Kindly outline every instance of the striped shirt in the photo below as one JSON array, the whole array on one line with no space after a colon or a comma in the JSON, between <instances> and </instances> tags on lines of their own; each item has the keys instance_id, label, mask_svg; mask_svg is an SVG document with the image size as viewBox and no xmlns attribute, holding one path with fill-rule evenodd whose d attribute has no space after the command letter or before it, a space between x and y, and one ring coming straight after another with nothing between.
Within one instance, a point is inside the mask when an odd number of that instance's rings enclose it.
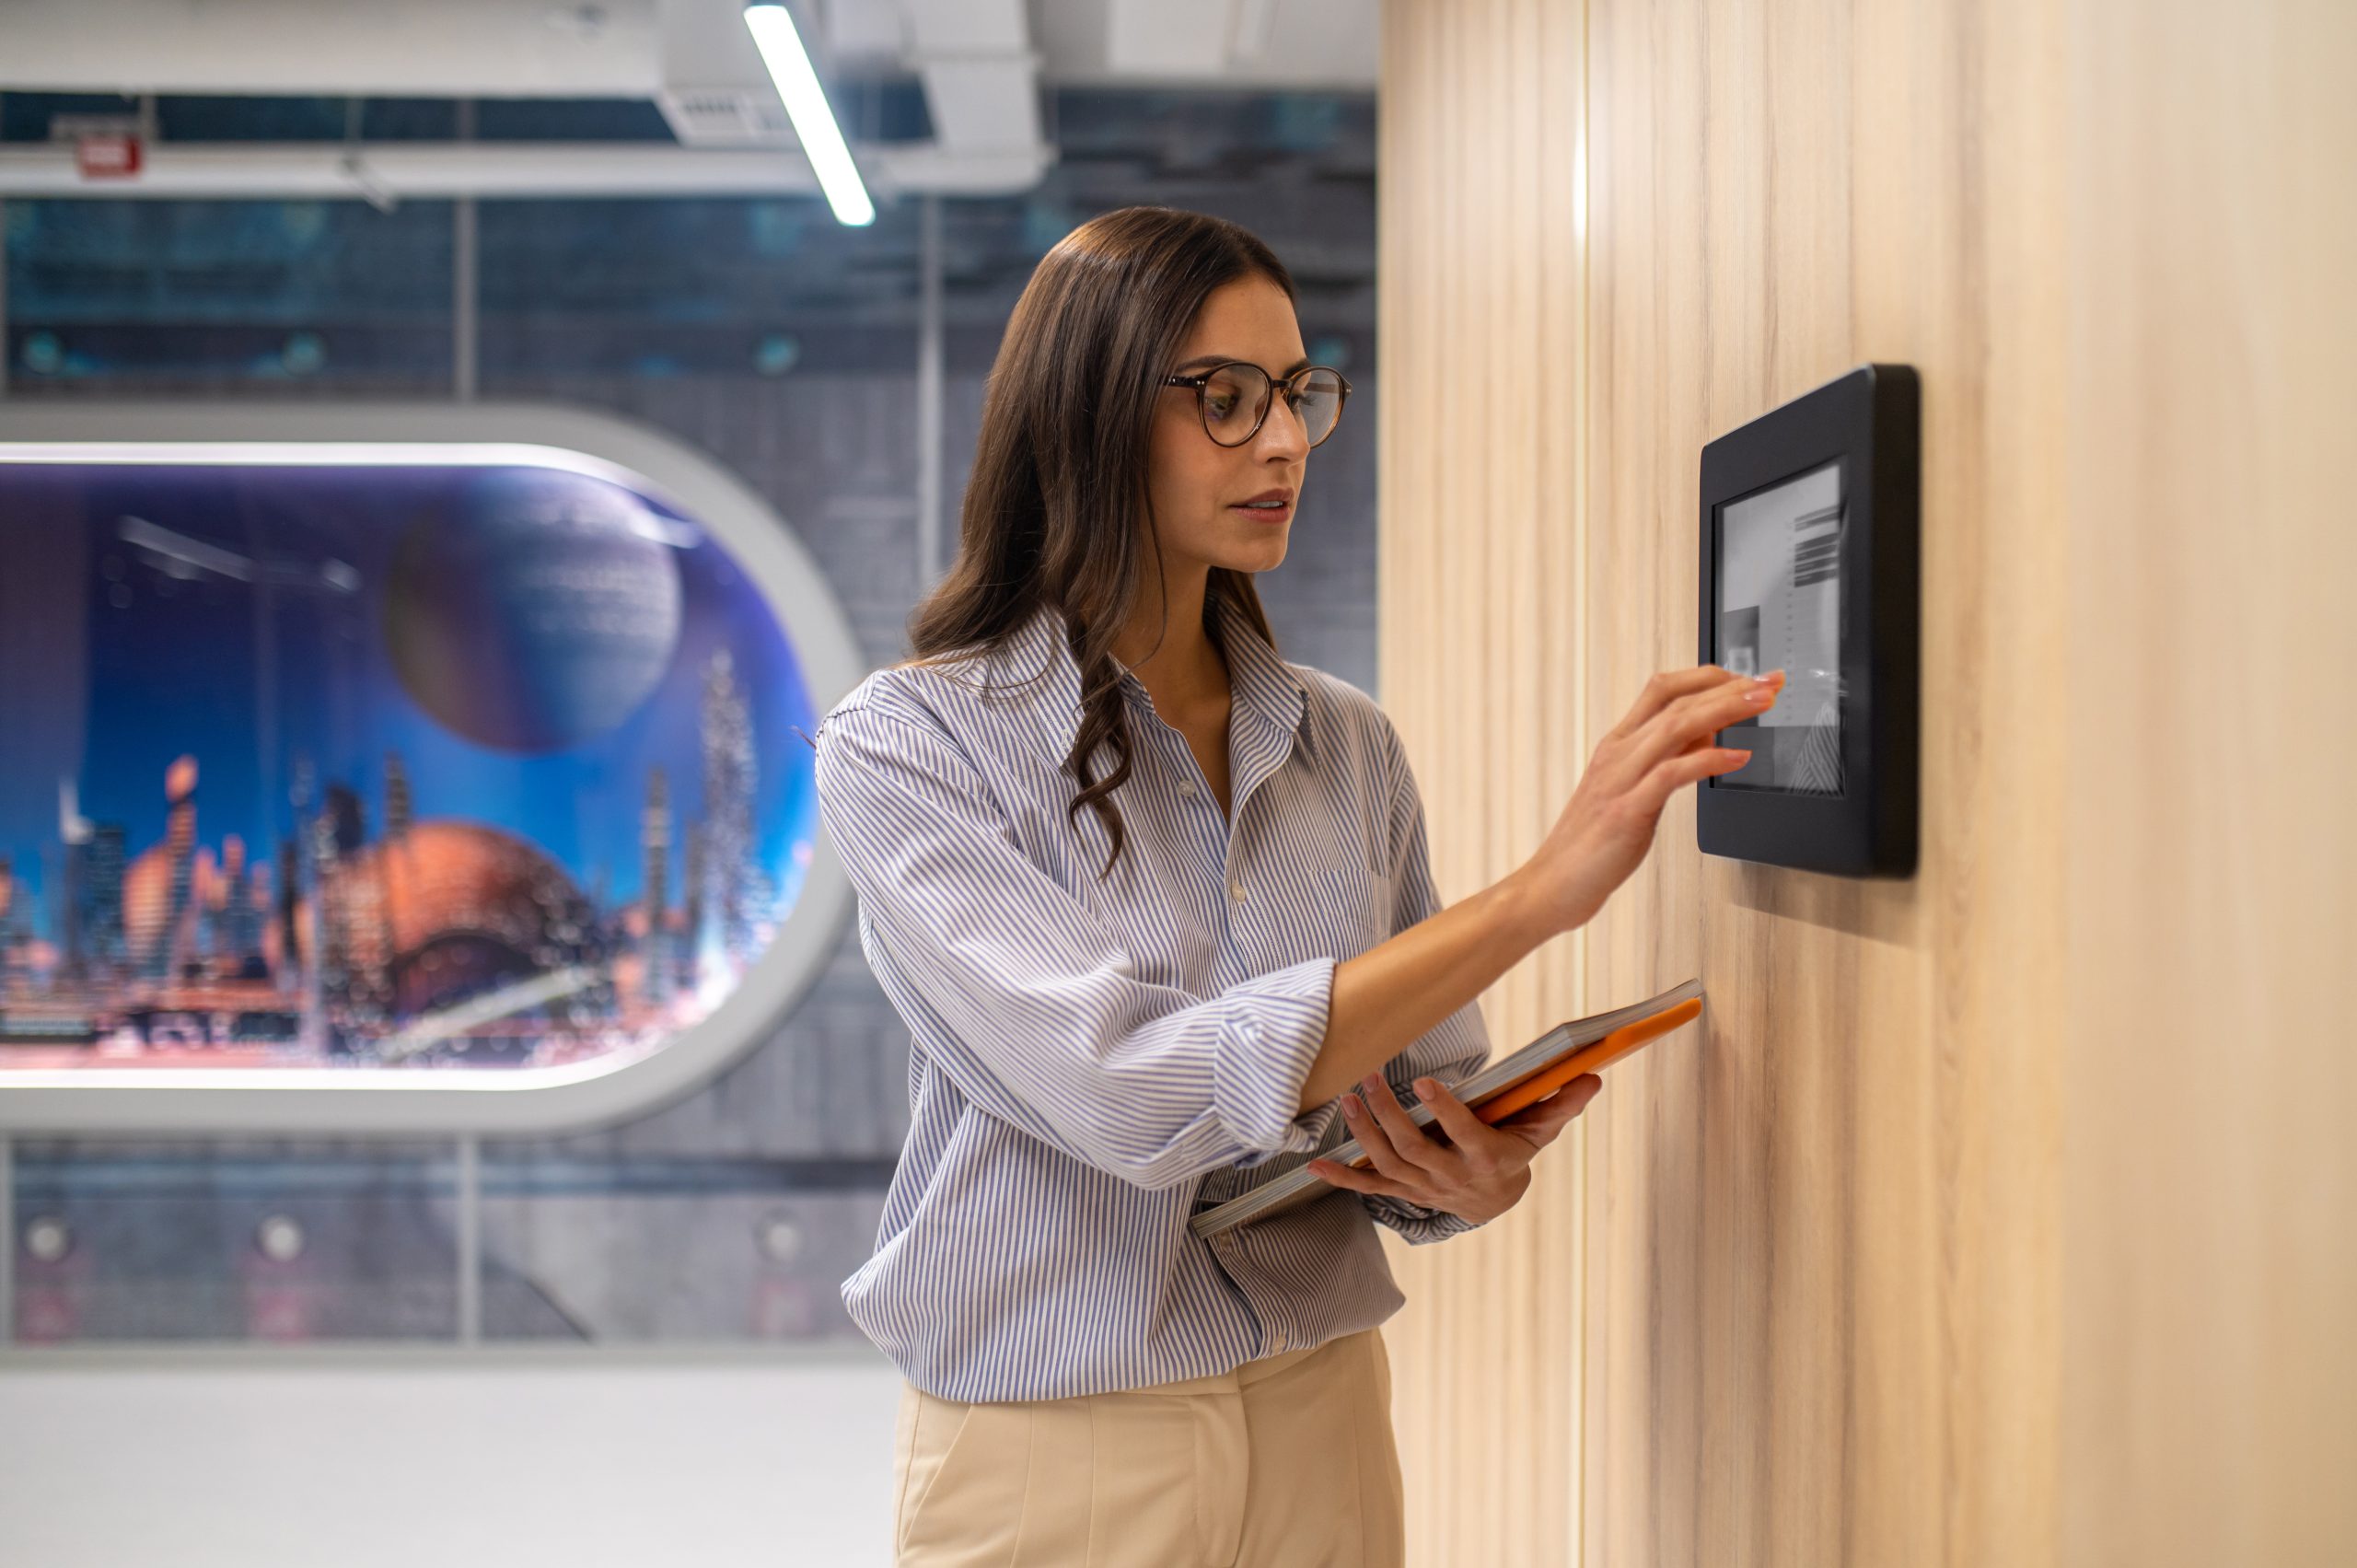
<instances>
[{"instance_id":1,"label":"striped shirt","mask_svg":"<svg viewBox=\"0 0 2357 1568\"><path fill-rule=\"evenodd\" d=\"M841 1285L850 1317L918 1388L960 1401L1061 1398L1202 1376L1378 1325L1402 1307L1375 1224L1421 1244L1472 1228L1462 1217L1389 1197L1342 1191L1206 1240L1190 1232L1189 1217L1349 1140L1337 1098L1296 1115L1299 1093L1326 1034L1335 966L1437 912L1421 799L1395 727L1369 695L1339 677L1286 660L1213 598L1233 696L1229 731L1233 818L1225 818L1183 734L1160 719L1135 672L1120 667L1133 748L1132 774L1111 794L1126 828L1122 859L1098 882L1111 841L1092 809L1066 816L1077 785L1061 768L1081 722L1081 677L1058 611L1042 608L1005 647L939 668L878 668L845 695L820 722L815 767L821 821L856 890L861 947L881 987L910 1028L911 1131L888 1190L874 1256ZM1486 1062L1490 1041L1478 1004L1469 1002L1387 1063L1383 1075L1409 1106L1418 1074L1455 1083ZM1100 780L1117 762L1109 741L1096 758Z\"/></svg>"}]
</instances>

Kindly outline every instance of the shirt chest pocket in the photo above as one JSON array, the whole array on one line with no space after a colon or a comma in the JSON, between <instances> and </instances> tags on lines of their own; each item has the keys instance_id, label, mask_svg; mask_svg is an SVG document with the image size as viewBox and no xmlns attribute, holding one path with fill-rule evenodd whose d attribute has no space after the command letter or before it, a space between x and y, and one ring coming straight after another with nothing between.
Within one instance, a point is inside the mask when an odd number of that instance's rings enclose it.
<instances>
[{"instance_id":1,"label":"shirt chest pocket","mask_svg":"<svg viewBox=\"0 0 2357 1568\"><path fill-rule=\"evenodd\" d=\"M1395 882L1389 868L1381 865L1381 841L1353 841L1346 837L1312 868L1311 880L1316 891L1312 918L1321 940L1320 948L1342 958L1352 958L1388 938Z\"/></svg>"},{"instance_id":2,"label":"shirt chest pocket","mask_svg":"<svg viewBox=\"0 0 2357 1568\"><path fill-rule=\"evenodd\" d=\"M1248 899L1256 880L1280 929L1275 939L1283 948L1280 962L1321 955L1350 958L1389 937L1393 885L1383 833L1371 830L1365 818L1371 807L1347 789L1320 781L1320 787L1296 787L1271 805L1279 807L1265 819L1246 878Z\"/></svg>"}]
</instances>

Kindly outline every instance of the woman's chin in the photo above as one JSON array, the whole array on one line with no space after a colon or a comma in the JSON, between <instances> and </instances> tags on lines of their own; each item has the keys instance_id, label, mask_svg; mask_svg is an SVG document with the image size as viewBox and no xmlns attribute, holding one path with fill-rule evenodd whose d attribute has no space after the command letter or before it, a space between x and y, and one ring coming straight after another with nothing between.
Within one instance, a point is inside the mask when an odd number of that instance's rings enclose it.
<instances>
[{"instance_id":1,"label":"woman's chin","mask_svg":"<svg viewBox=\"0 0 2357 1568\"><path fill-rule=\"evenodd\" d=\"M1248 545L1223 552L1219 563L1235 572L1254 573L1272 570L1282 563L1287 552L1287 540L1283 529L1272 530L1273 537L1255 540Z\"/></svg>"},{"instance_id":2,"label":"woman's chin","mask_svg":"<svg viewBox=\"0 0 2357 1568\"><path fill-rule=\"evenodd\" d=\"M1281 515L1281 520L1271 522L1231 509L1229 516L1236 520L1220 531L1232 549L1248 553L1283 553L1291 532L1290 511Z\"/></svg>"}]
</instances>

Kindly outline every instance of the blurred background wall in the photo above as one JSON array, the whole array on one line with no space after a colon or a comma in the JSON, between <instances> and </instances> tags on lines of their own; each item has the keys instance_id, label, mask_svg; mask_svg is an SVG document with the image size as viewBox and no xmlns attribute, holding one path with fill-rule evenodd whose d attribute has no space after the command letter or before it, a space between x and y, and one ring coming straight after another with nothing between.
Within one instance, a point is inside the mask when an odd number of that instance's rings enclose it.
<instances>
[{"instance_id":1,"label":"blurred background wall","mask_svg":"<svg viewBox=\"0 0 2357 1568\"><path fill-rule=\"evenodd\" d=\"M1351 4L1245 5L1188 24L1132 3L989 7L1028 18L1025 83L1046 156L1014 189L915 190L967 101L920 38L963 25L959 8L844 1L798 6L848 134L880 182L876 222L845 228L814 191L444 198L366 190L136 197L36 190L76 120L144 120L151 175L193 146L267 155L354 146L387 170L449 147L630 157L730 145L765 78L700 99L673 89L706 79L665 52L695 32L692 4L319 10L261 0L233 14L160 0L134 13L31 4L0 17L0 399L62 406L81 400L537 400L587 406L646 423L716 459L758 491L815 556L873 666L904 656L903 618L950 553L988 366L1013 302L1044 250L1094 213L1147 202L1221 213L1268 238L1295 273L1305 343L1354 382L1351 426L1319 452L1285 569L1260 583L1285 655L1376 688L1376 126L1372 15ZM753 1051L702 1089L637 1121L546 1138L0 1137L10 1351L0 1358L0 1560L46 1562L884 1562L896 1375L843 1316L838 1284L866 1259L906 1124L907 1033L875 985L847 923L823 978ZM480 1214L478 1256L465 1256L468 1197ZM123 97L163 73L185 90ZM735 0L702 7L741 35Z\"/></svg>"},{"instance_id":2,"label":"blurred background wall","mask_svg":"<svg viewBox=\"0 0 2357 1568\"><path fill-rule=\"evenodd\" d=\"M647 422L714 457L758 489L816 554L874 664L904 656L903 620L926 580L918 522L923 197L888 206L868 228L842 227L816 197L482 201L475 216L473 380L478 396L585 404ZM598 1342L854 1340L835 1285L866 1258L906 1123L906 1030L873 982L848 924L826 978L761 1047L703 1091L639 1121L558 1139L488 1142L482 1151L484 1337ZM1031 192L937 201L943 478L937 551L955 551L957 505L998 332L1039 255L1086 215L1135 201L1221 212L1262 233L1300 274L1304 340L1353 377L1353 433L1321 449L1286 566L1262 586L1286 655L1374 688L1374 108L1367 94L1069 87L1046 99L1060 160ZM449 397L463 339L454 324L454 203L413 199L383 213L361 201L14 200L6 205L11 398ZM72 1266L19 1252L17 1338L27 1341L243 1339L257 1333L246 1260L262 1220L284 1214L303 1226L304 1259L273 1287L313 1302L276 1330L305 1339L449 1339L457 1330L449 1144L81 1139L17 1139L13 1149L17 1232L71 1233ZM343 123L341 101L164 98L161 136L226 140L325 134ZM480 104L477 134L641 143L670 134L646 103ZM28 144L93 99L14 92L0 96L0 130ZM447 138L451 104L364 105L370 137Z\"/></svg>"}]
</instances>

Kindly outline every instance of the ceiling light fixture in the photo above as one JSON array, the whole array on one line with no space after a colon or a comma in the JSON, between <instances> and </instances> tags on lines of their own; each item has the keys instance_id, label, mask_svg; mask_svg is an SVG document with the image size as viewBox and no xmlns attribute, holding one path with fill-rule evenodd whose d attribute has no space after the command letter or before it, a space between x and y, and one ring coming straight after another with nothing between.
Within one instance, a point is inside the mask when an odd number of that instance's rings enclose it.
<instances>
[{"instance_id":1,"label":"ceiling light fixture","mask_svg":"<svg viewBox=\"0 0 2357 1568\"><path fill-rule=\"evenodd\" d=\"M745 19L835 217L845 226L865 226L873 220L876 209L862 181L838 122L825 97L788 8L781 3L757 3L745 7Z\"/></svg>"}]
</instances>

